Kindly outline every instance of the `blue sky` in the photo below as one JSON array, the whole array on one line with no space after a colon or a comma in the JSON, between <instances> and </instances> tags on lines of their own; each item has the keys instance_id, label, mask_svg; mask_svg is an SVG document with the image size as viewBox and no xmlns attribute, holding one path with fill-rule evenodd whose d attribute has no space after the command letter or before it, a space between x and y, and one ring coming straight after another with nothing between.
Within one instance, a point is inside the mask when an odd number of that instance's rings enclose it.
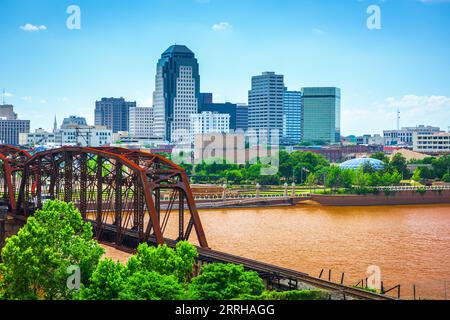
<instances>
[{"instance_id":1,"label":"blue sky","mask_svg":"<svg viewBox=\"0 0 450 320\"><path fill-rule=\"evenodd\" d=\"M136 100L140 106L150 106L154 83L156 63L162 52L173 43L185 44L195 52L200 64L202 91L215 93L215 101L246 102L252 76L268 70L285 75L286 86L295 91L305 86L339 86L342 90L342 134L378 133L396 126L396 109L400 106L403 126L422 124L438 125L445 129L450 126L450 0L339 0L73 0L0 0L0 88L6 88L6 102L14 104L20 117L32 120L32 128L51 128L55 113L60 123L62 118L72 114L85 116L92 124L95 100L105 96L124 97L129 100ZM70 30L66 28L67 6L77 4L81 10L81 30ZM366 26L368 6L373 4L381 8L381 30L369 30Z\"/></svg>"}]
</instances>

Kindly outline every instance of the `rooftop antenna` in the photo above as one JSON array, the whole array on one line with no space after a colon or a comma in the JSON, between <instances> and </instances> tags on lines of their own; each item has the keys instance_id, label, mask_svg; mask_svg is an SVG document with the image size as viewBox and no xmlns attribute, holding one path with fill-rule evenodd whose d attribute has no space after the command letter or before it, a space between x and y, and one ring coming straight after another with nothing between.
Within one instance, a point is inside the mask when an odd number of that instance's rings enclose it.
<instances>
[{"instance_id":1,"label":"rooftop antenna","mask_svg":"<svg viewBox=\"0 0 450 320\"><path fill-rule=\"evenodd\" d=\"M397 130L400 130L400 123L401 115L400 117L401 113L399 107L397 110Z\"/></svg>"},{"instance_id":2,"label":"rooftop antenna","mask_svg":"<svg viewBox=\"0 0 450 320\"><path fill-rule=\"evenodd\" d=\"M3 88L2 99L2 104L5 105L5 97L6 95L5 88Z\"/></svg>"}]
</instances>

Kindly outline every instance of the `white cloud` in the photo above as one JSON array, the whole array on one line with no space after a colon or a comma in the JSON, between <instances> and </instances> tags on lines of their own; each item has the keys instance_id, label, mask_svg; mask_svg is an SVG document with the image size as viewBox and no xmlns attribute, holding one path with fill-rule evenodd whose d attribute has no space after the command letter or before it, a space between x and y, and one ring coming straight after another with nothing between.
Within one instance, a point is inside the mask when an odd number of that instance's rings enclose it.
<instances>
[{"instance_id":1,"label":"white cloud","mask_svg":"<svg viewBox=\"0 0 450 320\"><path fill-rule=\"evenodd\" d=\"M397 116L397 109L400 109L401 115L401 126L430 125L439 126L443 130L447 130L450 125L450 97L444 96L419 96L410 94L399 98L395 97L389 97L381 101L377 101L366 107L347 109L343 108L342 119L343 125L342 125L344 133L354 133L352 131L359 131L356 133L378 133L383 130L396 128Z\"/></svg>"},{"instance_id":2,"label":"white cloud","mask_svg":"<svg viewBox=\"0 0 450 320\"><path fill-rule=\"evenodd\" d=\"M13 94L9 92L4 92L4 96L7 97L13 97Z\"/></svg>"},{"instance_id":3,"label":"white cloud","mask_svg":"<svg viewBox=\"0 0 450 320\"><path fill-rule=\"evenodd\" d=\"M46 104L47 102L47 100L43 99L41 99L40 102L42 104Z\"/></svg>"},{"instance_id":4,"label":"white cloud","mask_svg":"<svg viewBox=\"0 0 450 320\"><path fill-rule=\"evenodd\" d=\"M231 28L231 24L227 22L221 22L217 23L212 26L212 30L217 31L221 31L226 30Z\"/></svg>"},{"instance_id":5,"label":"white cloud","mask_svg":"<svg viewBox=\"0 0 450 320\"><path fill-rule=\"evenodd\" d=\"M315 28L311 31L315 34L318 35L322 35L326 33L324 30L317 28Z\"/></svg>"},{"instance_id":6,"label":"white cloud","mask_svg":"<svg viewBox=\"0 0 450 320\"><path fill-rule=\"evenodd\" d=\"M38 25L28 24L30 23L20 26L20 27L23 31L30 32L44 31L48 29L47 28L45 25L36 26Z\"/></svg>"},{"instance_id":7,"label":"white cloud","mask_svg":"<svg viewBox=\"0 0 450 320\"><path fill-rule=\"evenodd\" d=\"M22 100L27 101L31 101L32 99L33 98L29 96L28 96L21 97Z\"/></svg>"}]
</instances>

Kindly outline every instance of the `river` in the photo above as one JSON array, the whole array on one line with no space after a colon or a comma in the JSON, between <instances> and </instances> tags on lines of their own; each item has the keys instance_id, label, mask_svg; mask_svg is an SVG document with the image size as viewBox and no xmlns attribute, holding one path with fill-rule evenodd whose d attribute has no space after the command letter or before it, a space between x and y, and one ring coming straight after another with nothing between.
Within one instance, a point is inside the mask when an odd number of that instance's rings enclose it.
<instances>
[{"instance_id":1,"label":"river","mask_svg":"<svg viewBox=\"0 0 450 320\"><path fill-rule=\"evenodd\" d=\"M323 277L328 278L328 269L332 269L332 279L339 283L341 274L345 273L344 282L349 285L354 285L360 280L367 277L366 271L369 266L375 265L381 269L381 276L386 289L401 283L402 298L412 298L412 285L416 284L416 296L422 298L446 299L446 292L450 300L450 205L374 207L325 207L311 204L290 207L239 209L204 210L200 212L205 231L210 245L213 249L251 258L297 270L318 276L321 269L325 269ZM123 260L128 255L109 249L107 255Z\"/></svg>"}]
</instances>

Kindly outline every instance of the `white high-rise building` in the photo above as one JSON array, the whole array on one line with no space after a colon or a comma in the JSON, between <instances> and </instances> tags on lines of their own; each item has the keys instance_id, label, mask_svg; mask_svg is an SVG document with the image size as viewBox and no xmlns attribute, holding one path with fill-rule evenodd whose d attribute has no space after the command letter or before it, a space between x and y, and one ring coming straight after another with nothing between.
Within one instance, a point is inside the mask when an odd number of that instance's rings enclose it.
<instances>
[{"instance_id":1,"label":"white high-rise building","mask_svg":"<svg viewBox=\"0 0 450 320\"><path fill-rule=\"evenodd\" d=\"M278 139L281 139L283 132L283 114L284 96L285 88L283 75L278 75L273 72L265 72L261 75L252 77L252 85L249 94L248 125L249 129L265 131L270 134L270 130L278 130Z\"/></svg>"},{"instance_id":2,"label":"white high-rise building","mask_svg":"<svg viewBox=\"0 0 450 320\"><path fill-rule=\"evenodd\" d=\"M154 120L153 108L149 107L137 107L133 108L130 108L129 121L130 121L129 126L129 132L130 136L135 137L143 137L148 138L153 137L154 133L153 131L154 123L153 118Z\"/></svg>"},{"instance_id":3,"label":"white high-rise building","mask_svg":"<svg viewBox=\"0 0 450 320\"><path fill-rule=\"evenodd\" d=\"M214 112L203 112L199 114L190 114L190 128L189 132L190 138L191 143L193 143L197 134L218 133L230 133L230 114L222 114Z\"/></svg>"}]
</instances>

